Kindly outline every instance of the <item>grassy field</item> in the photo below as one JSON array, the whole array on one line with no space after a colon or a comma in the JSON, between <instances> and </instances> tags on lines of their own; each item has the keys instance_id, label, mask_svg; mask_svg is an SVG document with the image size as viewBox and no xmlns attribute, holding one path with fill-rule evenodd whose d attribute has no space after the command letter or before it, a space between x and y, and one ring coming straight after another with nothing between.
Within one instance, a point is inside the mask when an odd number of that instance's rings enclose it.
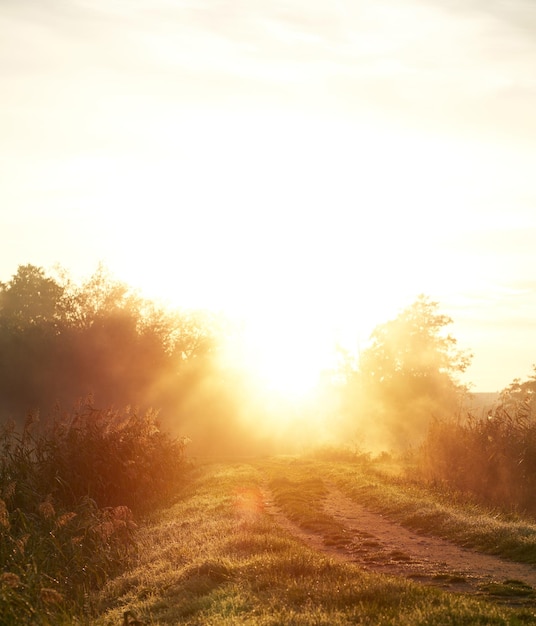
<instances>
[{"instance_id":1,"label":"grassy field","mask_svg":"<svg viewBox=\"0 0 536 626\"><path fill-rule=\"evenodd\" d=\"M322 510L322 500L329 481L351 496L415 528L427 528L468 545L533 561L536 527L528 522L485 512L476 506L406 485L399 477L375 465L288 458L259 461L199 464L192 481L173 506L157 513L137 531L137 551L125 573L111 580L87 608L92 625L123 625L125 610L147 624L260 625L292 624L306 626L357 624L406 625L521 624L536 623L536 610L532 603L498 602L491 597L473 597L418 584L406 578L371 573L350 562L334 559L300 542L285 530L265 507L264 495L268 489L282 512L296 524L336 543L342 531L337 522Z\"/></svg>"}]
</instances>

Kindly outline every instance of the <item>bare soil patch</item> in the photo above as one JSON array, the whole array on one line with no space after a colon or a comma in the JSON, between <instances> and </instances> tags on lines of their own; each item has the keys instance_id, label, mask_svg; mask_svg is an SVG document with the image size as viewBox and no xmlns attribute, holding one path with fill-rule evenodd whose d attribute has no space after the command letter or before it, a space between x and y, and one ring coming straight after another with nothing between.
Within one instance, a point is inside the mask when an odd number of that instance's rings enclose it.
<instances>
[{"instance_id":1,"label":"bare soil patch","mask_svg":"<svg viewBox=\"0 0 536 626\"><path fill-rule=\"evenodd\" d=\"M463 548L443 539L413 532L351 500L330 483L324 503L324 513L333 518L342 531L327 536L322 534L304 530L286 516L276 504L268 488L264 490L265 509L285 530L312 548L333 557L354 563L366 570L397 576L403 576L425 584L437 586L447 590L482 595L512 604L536 604L536 568L530 565L516 563Z\"/></svg>"}]
</instances>

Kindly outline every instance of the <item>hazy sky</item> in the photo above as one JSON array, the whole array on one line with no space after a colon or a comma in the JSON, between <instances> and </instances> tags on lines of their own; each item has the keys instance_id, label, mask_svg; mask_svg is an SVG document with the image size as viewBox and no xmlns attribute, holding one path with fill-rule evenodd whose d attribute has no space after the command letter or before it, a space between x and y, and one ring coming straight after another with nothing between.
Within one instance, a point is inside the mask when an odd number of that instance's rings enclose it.
<instances>
[{"instance_id":1,"label":"hazy sky","mask_svg":"<svg viewBox=\"0 0 536 626\"><path fill-rule=\"evenodd\" d=\"M260 0L1 0L0 5L0 280L8 280L19 264L31 263L48 268L58 262L77 275L89 275L102 259L118 277L178 304L213 307L248 314L252 330L265 328L264 338L278 337L312 353L335 332L348 341L365 343L370 330L425 292L454 318L453 335L476 355L466 378L479 390L500 390L515 377L527 377L536 358L536 8L533 0L458 1Z\"/></svg>"}]
</instances>

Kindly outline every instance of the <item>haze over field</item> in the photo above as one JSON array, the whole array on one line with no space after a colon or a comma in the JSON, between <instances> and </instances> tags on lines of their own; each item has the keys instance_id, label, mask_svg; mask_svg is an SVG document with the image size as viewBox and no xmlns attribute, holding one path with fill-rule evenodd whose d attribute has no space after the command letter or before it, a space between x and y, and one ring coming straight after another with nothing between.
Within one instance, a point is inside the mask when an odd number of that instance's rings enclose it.
<instances>
[{"instance_id":1,"label":"haze over field","mask_svg":"<svg viewBox=\"0 0 536 626\"><path fill-rule=\"evenodd\" d=\"M530 372L536 344L536 184L534 174L536 159L536 8L531 0L503 2L314 1L294 0L285 3L145 0L115 1L4 0L0 7L0 68L3 84L0 112L0 280L8 280L19 264L63 265L76 275L89 275L101 260L121 279L173 304L222 310L245 318L249 348L268 370L284 355L287 372L326 361L335 338L354 350L365 343L370 331L423 293L430 295L455 320L451 332L475 357L465 376L477 391L495 391Z\"/></svg>"}]
</instances>

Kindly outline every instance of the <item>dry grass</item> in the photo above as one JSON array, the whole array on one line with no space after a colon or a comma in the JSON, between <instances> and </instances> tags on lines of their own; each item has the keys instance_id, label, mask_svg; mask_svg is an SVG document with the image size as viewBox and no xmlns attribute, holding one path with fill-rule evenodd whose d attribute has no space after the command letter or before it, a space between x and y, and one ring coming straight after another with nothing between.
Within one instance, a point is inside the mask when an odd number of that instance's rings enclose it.
<instances>
[{"instance_id":1,"label":"dry grass","mask_svg":"<svg viewBox=\"0 0 536 626\"><path fill-rule=\"evenodd\" d=\"M536 423L525 409L527 404L520 402L517 406L505 408L502 404L490 416L479 419L470 416L466 421L450 420L436 421L431 424L424 443L415 456L416 470L419 478L431 484L442 485L454 490L469 494L482 503L502 508L536 515L534 492L536 488Z\"/></svg>"}]
</instances>

